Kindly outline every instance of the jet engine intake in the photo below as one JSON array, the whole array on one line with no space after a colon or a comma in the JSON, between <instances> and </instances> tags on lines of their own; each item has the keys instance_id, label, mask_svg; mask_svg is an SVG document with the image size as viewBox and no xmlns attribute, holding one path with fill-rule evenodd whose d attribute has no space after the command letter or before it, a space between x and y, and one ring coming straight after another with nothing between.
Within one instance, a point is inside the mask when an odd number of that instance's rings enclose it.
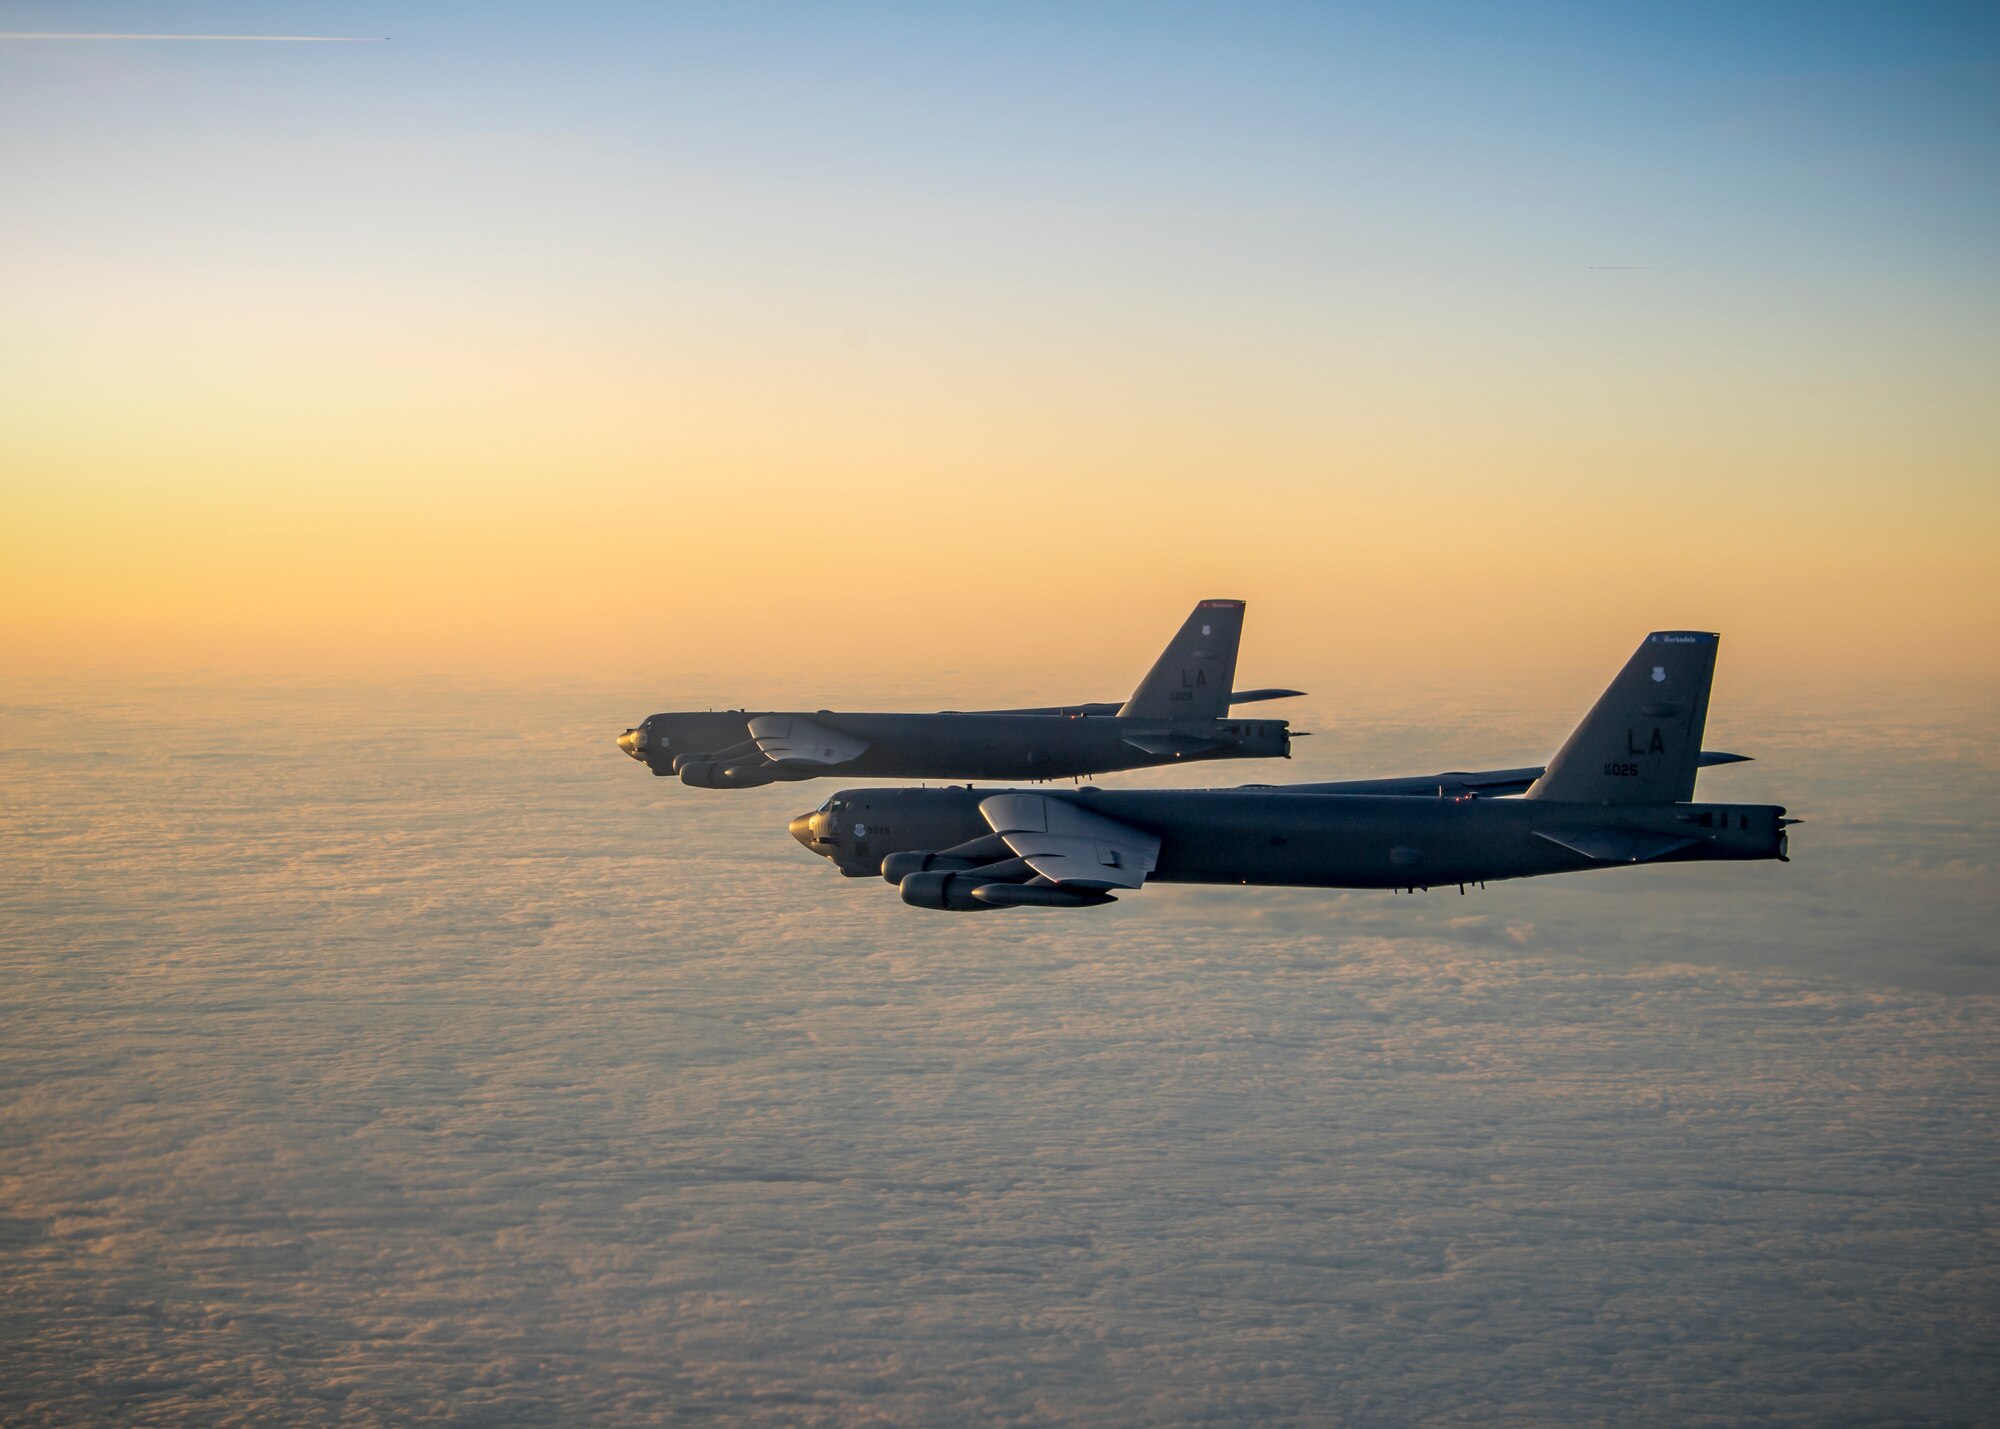
<instances>
[{"instance_id":1,"label":"jet engine intake","mask_svg":"<svg viewBox=\"0 0 2000 1429\"><path fill-rule=\"evenodd\" d=\"M984 874L970 875L961 871L932 870L910 873L899 884L902 901L916 907L945 911L992 911L1001 905L980 900L974 896L975 889L983 886Z\"/></svg>"},{"instance_id":2,"label":"jet engine intake","mask_svg":"<svg viewBox=\"0 0 2000 1429\"><path fill-rule=\"evenodd\" d=\"M695 759L680 764L679 775L683 783L691 787L715 789L734 789L754 787L776 782L779 776L770 765L727 764L711 759Z\"/></svg>"}]
</instances>

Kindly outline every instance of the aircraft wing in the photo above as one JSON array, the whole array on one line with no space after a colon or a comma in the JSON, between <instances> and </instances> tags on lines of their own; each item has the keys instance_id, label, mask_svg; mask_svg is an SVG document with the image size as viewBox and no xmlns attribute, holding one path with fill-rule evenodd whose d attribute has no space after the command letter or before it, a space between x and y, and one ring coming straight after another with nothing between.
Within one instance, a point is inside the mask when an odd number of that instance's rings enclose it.
<instances>
[{"instance_id":1,"label":"aircraft wing","mask_svg":"<svg viewBox=\"0 0 2000 1429\"><path fill-rule=\"evenodd\" d=\"M1438 797L1500 797L1524 793L1544 772L1544 765L1485 771L1451 771L1431 775L1274 786L1282 792L1371 796ZM1704 768L1750 760L1749 756L1704 750L1699 757L1699 766Z\"/></svg>"},{"instance_id":2,"label":"aircraft wing","mask_svg":"<svg viewBox=\"0 0 2000 1429\"><path fill-rule=\"evenodd\" d=\"M1512 769L1467 772L1455 771L1428 775L1278 786L1283 792L1323 794L1423 797L1434 796L1449 797L1466 794L1494 797L1524 792L1542 772L1541 766Z\"/></svg>"},{"instance_id":3,"label":"aircraft wing","mask_svg":"<svg viewBox=\"0 0 2000 1429\"><path fill-rule=\"evenodd\" d=\"M748 721L749 733L759 750L771 761L833 765L845 763L857 757L869 747L869 742L804 717L790 714L766 714Z\"/></svg>"},{"instance_id":4,"label":"aircraft wing","mask_svg":"<svg viewBox=\"0 0 2000 1429\"><path fill-rule=\"evenodd\" d=\"M1034 793L1011 793L990 796L979 803L979 812L996 834L1043 879L1056 886L1100 891L1117 888L1138 888L1156 867L1160 838L1057 798Z\"/></svg>"},{"instance_id":5,"label":"aircraft wing","mask_svg":"<svg viewBox=\"0 0 2000 1429\"><path fill-rule=\"evenodd\" d=\"M986 713L1057 716L1062 717L1092 717L1116 715L1121 711L1123 701L1110 701L1061 706L1020 708L979 712ZM1243 704L1303 696L1303 692L1289 689L1264 688L1244 691L1233 691L1227 700L1230 705ZM958 711L943 711L943 713L958 713Z\"/></svg>"},{"instance_id":6,"label":"aircraft wing","mask_svg":"<svg viewBox=\"0 0 2000 1429\"><path fill-rule=\"evenodd\" d=\"M1096 702L1062 706L1032 707L975 711L984 714L1035 715L1057 717L1087 717L1115 715L1121 707L1119 702ZM948 710L939 713L956 714L964 711Z\"/></svg>"}]
</instances>

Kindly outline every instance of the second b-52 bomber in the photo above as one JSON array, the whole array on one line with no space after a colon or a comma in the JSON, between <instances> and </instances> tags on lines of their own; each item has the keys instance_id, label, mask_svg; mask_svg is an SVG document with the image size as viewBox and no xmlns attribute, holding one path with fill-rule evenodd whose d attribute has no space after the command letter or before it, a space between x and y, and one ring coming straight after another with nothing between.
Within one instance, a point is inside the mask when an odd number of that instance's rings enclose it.
<instances>
[{"instance_id":1,"label":"second b-52 bomber","mask_svg":"<svg viewBox=\"0 0 2000 1429\"><path fill-rule=\"evenodd\" d=\"M1241 600L1201 601L1128 701L997 711L905 713L726 711L655 713L617 738L619 746L658 775L677 774L687 785L720 790L837 775L931 779L1051 780L1193 760L1289 756L1291 735L1285 720L1233 719L1231 706L1298 695L1291 689L1232 690L1245 606Z\"/></svg>"},{"instance_id":2,"label":"second b-52 bomber","mask_svg":"<svg viewBox=\"0 0 2000 1429\"><path fill-rule=\"evenodd\" d=\"M1719 637L1702 632L1655 632L1648 637L1547 766L1397 779L1223 789L1065 790L862 788L841 791L789 825L794 837L851 877L881 875L913 906L950 911L1101 905L1150 881L1410 890L1654 862L1786 859L1788 818L1778 805L1691 803L1698 768L1744 758L1700 751Z\"/></svg>"}]
</instances>

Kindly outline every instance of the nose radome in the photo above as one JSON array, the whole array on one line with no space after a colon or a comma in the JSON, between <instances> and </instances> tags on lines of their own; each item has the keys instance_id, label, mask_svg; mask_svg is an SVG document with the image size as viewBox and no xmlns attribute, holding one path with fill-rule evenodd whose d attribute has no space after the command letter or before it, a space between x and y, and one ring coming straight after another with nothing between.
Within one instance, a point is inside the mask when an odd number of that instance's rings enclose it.
<instances>
[{"instance_id":1,"label":"nose radome","mask_svg":"<svg viewBox=\"0 0 2000 1429\"><path fill-rule=\"evenodd\" d=\"M814 816L811 812L794 817L789 821L788 828L792 836L805 847L814 852L819 852L814 846L815 833L812 825Z\"/></svg>"},{"instance_id":2,"label":"nose radome","mask_svg":"<svg viewBox=\"0 0 2000 1429\"><path fill-rule=\"evenodd\" d=\"M618 747L634 759L644 760L647 746L647 731L643 725L635 728L629 728L617 737Z\"/></svg>"}]
</instances>

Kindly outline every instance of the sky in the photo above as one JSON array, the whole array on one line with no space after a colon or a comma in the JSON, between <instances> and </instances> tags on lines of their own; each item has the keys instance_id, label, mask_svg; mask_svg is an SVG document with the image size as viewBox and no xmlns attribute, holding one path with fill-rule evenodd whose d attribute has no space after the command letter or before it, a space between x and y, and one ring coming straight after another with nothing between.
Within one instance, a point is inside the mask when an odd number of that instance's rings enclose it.
<instances>
[{"instance_id":1,"label":"sky","mask_svg":"<svg viewBox=\"0 0 2000 1429\"><path fill-rule=\"evenodd\" d=\"M1143 659L1193 597L1250 598L1256 638L1306 672L1597 670L1651 627L1722 629L1758 671L1925 679L2000 676L2000 403L2000 24L1984 5L1393 6L148 5L0 5L0 30L383 36L369 44L0 41L0 666L14 675L644 677L659 694L855 673L904 682L939 669L1094 678L1109 648Z\"/></svg>"},{"instance_id":2,"label":"sky","mask_svg":"<svg viewBox=\"0 0 2000 1429\"><path fill-rule=\"evenodd\" d=\"M0 1421L853 1424L1983 1422L1999 1399L2000 771L1991 718L2000 683L2000 23L1981 5L305 5L0 3ZM1295 687L1291 763L1131 772L1121 785L1361 778L1545 761L1647 629L1723 632L1706 745L1755 757L1702 775L1702 798L1788 806L1792 861L1619 869L1422 895L1160 886L1083 913L926 914L876 879L842 880L784 831L832 783L716 793L649 776L611 741L650 711L716 705L965 708L1122 697L1198 597L1249 599L1240 682ZM12 39L82 32L354 36L355 43Z\"/></svg>"}]
</instances>

